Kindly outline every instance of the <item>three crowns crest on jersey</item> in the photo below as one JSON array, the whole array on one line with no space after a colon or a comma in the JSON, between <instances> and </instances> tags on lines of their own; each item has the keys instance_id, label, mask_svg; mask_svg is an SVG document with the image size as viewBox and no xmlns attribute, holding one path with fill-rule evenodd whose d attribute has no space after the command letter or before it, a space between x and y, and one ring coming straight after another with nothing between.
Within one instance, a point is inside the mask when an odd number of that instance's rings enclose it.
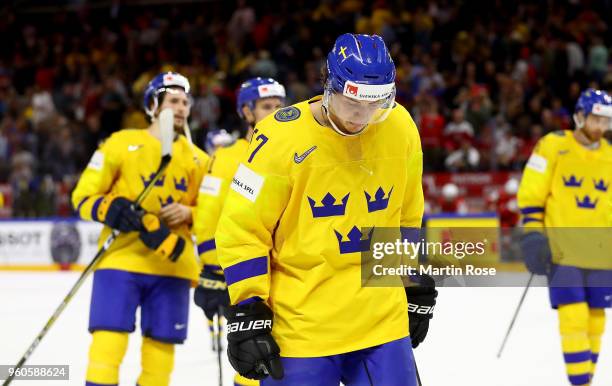
<instances>
[{"instance_id":1,"label":"three crowns crest on jersey","mask_svg":"<svg viewBox=\"0 0 612 386\"><path fill-rule=\"evenodd\" d=\"M597 182L594 178L593 180L594 186L595 189L603 192L607 192L609 185L608 183L607 185L603 179L599 179Z\"/></svg>"},{"instance_id":2,"label":"three crowns crest on jersey","mask_svg":"<svg viewBox=\"0 0 612 386\"><path fill-rule=\"evenodd\" d=\"M568 187L581 187L583 182L584 178L582 178L579 180L577 180L576 176L572 175L568 178L570 179L566 179L566 177L562 176L563 181L565 186Z\"/></svg>"},{"instance_id":3,"label":"three crowns crest on jersey","mask_svg":"<svg viewBox=\"0 0 612 386\"><path fill-rule=\"evenodd\" d=\"M314 218L337 216L344 216L350 193L348 193L344 196L339 204L335 204L336 198L332 194L328 192L321 201L322 206L317 206L315 200L307 196L308 201Z\"/></svg>"},{"instance_id":4,"label":"three crowns crest on jersey","mask_svg":"<svg viewBox=\"0 0 612 386\"><path fill-rule=\"evenodd\" d=\"M144 185L144 187L146 187L150 184L153 179L155 175L155 173L151 173L148 179L144 176L141 175L141 179ZM155 182L154 186L156 186L160 187L164 185L165 177L167 176L163 175Z\"/></svg>"},{"instance_id":5,"label":"three crowns crest on jersey","mask_svg":"<svg viewBox=\"0 0 612 386\"><path fill-rule=\"evenodd\" d=\"M343 235L334 229L334 232L339 244L340 253L342 254L360 252L365 252L370 250L371 241L374 228L371 228L369 232L367 233L367 237L362 239L364 235L357 226L353 226L347 235L348 241L342 241Z\"/></svg>"},{"instance_id":6,"label":"three crowns crest on jersey","mask_svg":"<svg viewBox=\"0 0 612 386\"><path fill-rule=\"evenodd\" d=\"M576 195L575 199L577 207L585 209L595 209L596 206L599 199L594 199L596 200L592 201L589 195L585 195L583 199L581 200Z\"/></svg>"},{"instance_id":7,"label":"three crowns crest on jersey","mask_svg":"<svg viewBox=\"0 0 612 386\"><path fill-rule=\"evenodd\" d=\"M367 203L369 213L386 209L393 190L392 186L385 198L385 192L382 187L379 187L374 195L374 200L371 200L372 196L366 191L364 191Z\"/></svg>"},{"instance_id":8,"label":"three crowns crest on jersey","mask_svg":"<svg viewBox=\"0 0 612 386\"><path fill-rule=\"evenodd\" d=\"M174 177L173 176L174 185L176 190L180 191L187 192L187 186L186 179L185 177L181 177L181 179L177 181L178 180Z\"/></svg>"}]
</instances>

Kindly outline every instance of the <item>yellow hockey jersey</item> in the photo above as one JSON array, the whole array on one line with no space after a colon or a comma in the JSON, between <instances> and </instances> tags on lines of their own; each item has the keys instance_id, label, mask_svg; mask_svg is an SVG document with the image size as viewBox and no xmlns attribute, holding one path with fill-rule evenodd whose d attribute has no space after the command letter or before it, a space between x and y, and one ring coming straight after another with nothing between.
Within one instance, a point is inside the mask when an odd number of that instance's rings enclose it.
<instances>
[{"instance_id":1,"label":"yellow hockey jersey","mask_svg":"<svg viewBox=\"0 0 612 386\"><path fill-rule=\"evenodd\" d=\"M424 206L422 187L422 154L418 131L409 113L397 104L384 122L370 126L364 133L354 137L342 136L316 122L308 105L320 99L316 98L281 109L258 123L250 145L233 179L215 236L218 255L229 289L232 305L257 296L268 302L275 315L273 333L284 357L312 357L344 353L381 344L408 336L407 304L404 289L400 287L362 287L360 252L369 250L371 233L361 234L362 227L420 227Z\"/></svg>"},{"instance_id":2,"label":"yellow hockey jersey","mask_svg":"<svg viewBox=\"0 0 612 386\"><path fill-rule=\"evenodd\" d=\"M230 146L217 149L211 159L207 173L203 179L199 190L196 209L196 215L193 230L196 237L198 254L202 263L214 271L221 271L217 258L216 246L214 237L218 222L230 184L242 157L247 151L249 144L245 139L240 139Z\"/></svg>"},{"instance_id":3,"label":"yellow hockey jersey","mask_svg":"<svg viewBox=\"0 0 612 386\"><path fill-rule=\"evenodd\" d=\"M161 160L161 142L146 130L125 129L113 134L95 152L83 173L72 195L72 202L81 217L86 220L96 220L95 211L104 195L111 193L133 200L137 197L156 172ZM186 240L186 248L176 263L157 255L141 242L137 232L120 233L101 261L97 269L117 269L140 273L178 277L197 281L199 270L189 225L182 225L172 230ZM147 212L157 214L164 205L176 202L192 207L192 214L195 207L198 189L208 163L208 156L195 146L191 146L182 135L173 142L172 159L163 175L141 205ZM103 243L112 230L105 226L100 235L99 244Z\"/></svg>"},{"instance_id":4,"label":"yellow hockey jersey","mask_svg":"<svg viewBox=\"0 0 612 386\"><path fill-rule=\"evenodd\" d=\"M522 216L522 222L526 230L543 231L548 235L555 263L593 269L612 269L612 255L608 256L612 248L609 228L612 224L612 192L609 185L612 178L612 146L603 139L597 149L589 149L578 143L571 131L558 131L547 135L539 141L526 165L518 193L518 201Z\"/></svg>"}]
</instances>

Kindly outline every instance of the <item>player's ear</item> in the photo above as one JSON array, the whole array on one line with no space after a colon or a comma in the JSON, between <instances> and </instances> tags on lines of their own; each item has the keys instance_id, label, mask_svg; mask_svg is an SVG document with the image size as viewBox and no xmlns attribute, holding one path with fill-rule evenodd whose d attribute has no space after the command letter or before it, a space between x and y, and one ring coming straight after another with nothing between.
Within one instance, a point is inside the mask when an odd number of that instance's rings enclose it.
<instances>
[{"instance_id":1,"label":"player's ear","mask_svg":"<svg viewBox=\"0 0 612 386\"><path fill-rule=\"evenodd\" d=\"M249 107L246 105L245 104L242 108L242 112L244 115L246 121L249 122L254 122L255 118L254 114L250 107Z\"/></svg>"}]
</instances>

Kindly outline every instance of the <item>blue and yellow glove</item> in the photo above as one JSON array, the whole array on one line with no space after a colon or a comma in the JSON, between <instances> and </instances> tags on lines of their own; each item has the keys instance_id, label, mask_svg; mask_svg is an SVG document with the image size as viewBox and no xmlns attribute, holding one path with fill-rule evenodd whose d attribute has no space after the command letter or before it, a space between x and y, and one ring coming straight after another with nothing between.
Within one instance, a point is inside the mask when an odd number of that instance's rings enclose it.
<instances>
[{"instance_id":1,"label":"blue and yellow glove","mask_svg":"<svg viewBox=\"0 0 612 386\"><path fill-rule=\"evenodd\" d=\"M205 267L201 272L199 282L194 293L194 302L203 310L205 315L209 321L213 320L215 314L218 314L220 309L225 309L229 306L230 300L224 275L212 272Z\"/></svg>"},{"instance_id":2,"label":"blue and yellow glove","mask_svg":"<svg viewBox=\"0 0 612 386\"><path fill-rule=\"evenodd\" d=\"M153 250L158 254L169 259L173 262L176 262L181 255L185 247L185 240L181 237L171 232L169 228L159 220L158 216L148 213L142 217L142 223L143 227L140 231L139 236L140 240L149 248Z\"/></svg>"},{"instance_id":3,"label":"blue and yellow glove","mask_svg":"<svg viewBox=\"0 0 612 386\"><path fill-rule=\"evenodd\" d=\"M141 210L139 210L131 200L111 193L103 197L96 211L96 218L97 220L114 229L124 232L139 231L142 227L142 218L143 214Z\"/></svg>"},{"instance_id":4,"label":"blue and yellow glove","mask_svg":"<svg viewBox=\"0 0 612 386\"><path fill-rule=\"evenodd\" d=\"M521 237L520 244L521 249L527 269L534 274L539 275L546 275L550 272L551 266L552 256L547 237L540 232L534 231L525 234Z\"/></svg>"}]
</instances>

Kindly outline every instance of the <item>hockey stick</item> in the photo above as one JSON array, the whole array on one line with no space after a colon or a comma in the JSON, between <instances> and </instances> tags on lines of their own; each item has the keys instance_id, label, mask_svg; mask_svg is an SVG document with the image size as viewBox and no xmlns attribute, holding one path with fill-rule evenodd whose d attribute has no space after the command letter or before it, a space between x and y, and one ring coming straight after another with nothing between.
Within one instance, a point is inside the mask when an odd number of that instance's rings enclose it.
<instances>
[{"instance_id":1,"label":"hockey stick","mask_svg":"<svg viewBox=\"0 0 612 386\"><path fill-rule=\"evenodd\" d=\"M14 371L9 376L2 385L9 386L18 370L22 367L59 317L73 297L87 278L95 269L101 260L102 257L112 244L120 232L113 229L111 233L107 238L92 260L87 266L71 289L49 319L43 328L14 367ZM148 195L167 167L172 157L172 146L174 130L174 115L172 109L169 108L162 111L159 116L159 123L161 135L162 151L162 156L160 164L153 178L138 196L134 202L134 206L138 207Z\"/></svg>"},{"instance_id":2,"label":"hockey stick","mask_svg":"<svg viewBox=\"0 0 612 386\"><path fill-rule=\"evenodd\" d=\"M420 376L417 365L416 360L414 361L415 367L416 376L417 380L417 384L418 386L422 386L422 384Z\"/></svg>"},{"instance_id":3,"label":"hockey stick","mask_svg":"<svg viewBox=\"0 0 612 386\"><path fill-rule=\"evenodd\" d=\"M184 134L189 143L191 147L193 147L193 143L191 134L191 130L187 122L187 120L185 120L185 123L183 128L184 132Z\"/></svg>"},{"instance_id":4,"label":"hockey stick","mask_svg":"<svg viewBox=\"0 0 612 386\"><path fill-rule=\"evenodd\" d=\"M518 314L526 296L528 290L535 274L531 273L528 281L525 287L522 295L516 309L513 317L507 330L506 334L499 350L497 354L497 358L499 359L505 346L510 333L517 318Z\"/></svg>"},{"instance_id":5,"label":"hockey stick","mask_svg":"<svg viewBox=\"0 0 612 386\"><path fill-rule=\"evenodd\" d=\"M222 350L222 335L223 329L222 322L223 308L221 305L218 307L217 322L217 330L216 334L217 346L217 358L219 374L219 386L223 386L223 375L222 358L221 354Z\"/></svg>"}]
</instances>

